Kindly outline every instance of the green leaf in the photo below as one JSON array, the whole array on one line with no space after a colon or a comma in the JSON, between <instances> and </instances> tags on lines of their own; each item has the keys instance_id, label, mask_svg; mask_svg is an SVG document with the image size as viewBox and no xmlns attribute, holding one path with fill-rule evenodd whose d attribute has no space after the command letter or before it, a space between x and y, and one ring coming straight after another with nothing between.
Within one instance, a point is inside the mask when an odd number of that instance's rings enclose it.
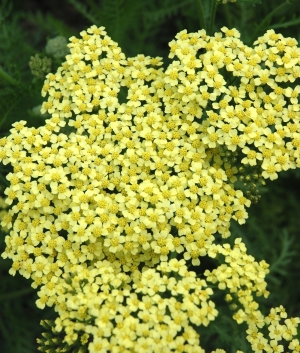
<instances>
[{"instance_id":1,"label":"green leaf","mask_svg":"<svg viewBox=\"0 0 300 353\"><path fill-rule=\"evenodd\" d=\"M157 8L154 10L148 11L145 15L146 19L148 20L155 21L159 21L177 14L182 8L183 7L188 6L190 5L192 1L191 0L188 0L177 3L175 2L169 2L171 3L166 2L165 6L161 8Z\"/></svg>"},{"instance_id":2,"label":"green leaf","mask_svg":"<svg viewBox=\"0 0 300 353\"><path fill-rule=\"evenodd\" d=\"M2 27L4 24L6 20L10 14L12 10L12 8L13 2L8 0L3 0L1 5L0 8L0 26Z\"/></svg>"},{"instance_id":3,"label":"green leaf","mask_svg":"<svg viewBox=\"0 0 300 353\"><path fill-rule=\"evenodd\" d=\"M276 24L274 24L272 25L272 29L285 28L292 26L294 26L300 24L300 18L295 18L297 16L293 16L294 18L293 20L288 21Z\"/></svg>"},{"instance_id":4,"label":"green leaf","mask_svg":"<svg viewBox=\"0 0 300 353\"><path fill-rule=\"evenodd\" d=\"M98 17L93 15L92 11L89 11L88 8L77 0L68 0L74 7L78 12L88 20L89 20L91 24L99 25L99 19Z\"/></svg>"},{"instance_id":5,"label":"green leaf","mask_svg":"<svg viewBox=\"0 0 300 353\"><path fill-rule=\"evenodd\" d=\"M77 33L73 30L64 22L51 15L50 13L45 14L40 11L38 11L33 14L31 13L26 14L26 20L29 20L43 28L48 32L53 34L54 35L61 35L67 38L68 38Z\"/></svg>"},{"instance_id":6,"label":"green leaf","mask_svg":"<svg viewBox=\"0 0 300 353\"><path fill-rule=\"evenodd\" d=\"M293 250L294 244L294 239L289 236L286 230L283 234L281 237L281 249L280 253L276 255L275 261L273 261L270 267L270 273L269 280L270 280L276 283L278 280L275 276L277 275L275 274L285 277L288 273L288 266L292 260L293 257L297 255L296 251Z\"/></svg>"}]
</instances>

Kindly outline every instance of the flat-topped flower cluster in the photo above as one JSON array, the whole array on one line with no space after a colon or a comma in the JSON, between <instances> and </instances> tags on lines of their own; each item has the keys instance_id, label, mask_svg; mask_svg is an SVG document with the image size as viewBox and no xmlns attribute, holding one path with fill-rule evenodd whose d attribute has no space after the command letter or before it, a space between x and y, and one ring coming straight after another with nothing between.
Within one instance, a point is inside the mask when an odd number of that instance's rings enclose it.
<instances>
[{"instance_id":1,"label":"flat-topped flower cluster","mask_svg":"<svg viewBox=\"0 0 300 353\"><path fill-rule=\"evenodd\" d=\"M247 166L262 178L276 179L278 172L299 166L300 129L298 96L300 87L296 85L300 75L300 52L295 39L283 37L271 30L257 40L253 48L244 45L237 30L224 27L212 37L203 30L194 33L180 32L170 44L171 64L164 71L161 59L139 55L128 59L118 45L106 33L103 27L92 26L78 38L72 37L69 45L70 53L56 73L48 75L41 94L48 97L42 106L42 113L48 112L51 116L41 128L28 128L25 121L13 124L10 135L0 140L0 161L13 167L7 178L11 182L5 193L11 208L1 224L12 230L6 238L6 249L2 256L13 259L11 275L19 271L24 277L33 279L33 287L42 286L38 306L62 304L60 294L67 276L82 269L95 274L93 292L96 298L101 289L97 283L99 263L109 264L121 272L126 281L132 280L157 264L167 262L171 254L178 254L194 265L200 265L200 256L223 254L225 250L215 245L215 234L219 233L224 239L230 235L229 227L232 219L243 225L247 217L246 208L251 202L236 185L238 171L236 163ZM260 280L254 289L267 296L264 279L268 270L264 263L256 264L253 258L246 256L241 272L226 263L209 275L210 280L239 293L238 289L247 287L248 292L240 296L240 304L244 306L242 314L237 316L237 322L249 321L249 315L258 308L247 309L253 302L250 292L254 273L260 273ZM85 299L74 290L68 294L78 304L70 309L79 310Z\"/></svg>"},{"instance_id":2,"label":"flat-topped flower cluster","mask_svg":"<svg viewBox=\"0 0 300 353\"><path fill-rule=\"evenodd\" d=\"M83 337L90 338L89 352L98 352L104 349L108 351L123 352L144 352L148 351L157 352L166 350L170 352L188 351L193 352L205 352L199 345L199 336L191 324L207 326L217 315L214 303L209 299L213 292L211 288L207 288L206 282L197 278L195 272L188 271L184 260L173 259L169 262L163 262L154 269L148 269L142 272L136 270L131 277L120 270L107 261L99 261L92 270L85 268L81 265L75 265L72 272L64 281L60 281L55 291L59 293L57 306L59 317L56 321L56 331L66 331L65 341L70 345ZM43 296L40 297L39 304L43 301ZM69 294L76 292L76 296Z\"/></svg>"}]
</instances>

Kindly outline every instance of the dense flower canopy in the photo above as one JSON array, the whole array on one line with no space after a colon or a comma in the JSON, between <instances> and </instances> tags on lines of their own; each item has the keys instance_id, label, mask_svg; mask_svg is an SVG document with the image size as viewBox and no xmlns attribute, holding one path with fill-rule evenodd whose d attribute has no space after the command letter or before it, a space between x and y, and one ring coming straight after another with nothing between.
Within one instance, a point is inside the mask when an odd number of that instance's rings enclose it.
<instances>
[{"instance_id":1,"label":"dense flower canopy","mask_svg":"<svg viewBox=\"0 0 300 353\"><path fill-rule=\"evenodd\" d=\"M101 263L110 264L113 271L121 271L128 282L141 271L168 260L170 254L182 253L183 258L197 266L200 262L199 257L207 255L213 257L225 251L215 245L215 235L220 234L224 239L230 235L229 226L232 219L243 225L247 216L246 207L250 206L250 201L236 184L238 171L236 162L265 179L276 179L278 172L299 166L300 127L298 98L300 86L296 85L300 74L300 52L295 39L283 37L271 30L257 40L252 48L242 43L238 30L225 28L211 37L203 30L194 33L180 32L170 44L171 64L164 70L161 58L153 58L141 55L128 59L118 45L106 33L103 27L92 26L78 38L72 37L69 44L70 52L56 74L48 74L41 94L48 97L42 107L42 113L48 112L51 116L41 128L28 128L25 121L14 123L9 136L0 140L0 161L13 166L13 172L7 176L11 186L5 191L10 209L2 224L11 229L3 256L13 259L11 275L19 271L23 276L33 279L35 287L42 285L39 306L59 304L59 293L69 274L83 269L94 273ZM251 282L254 273L261 273L261 283L257 283L253 290L266 295L264 278L268 267L263 263L254 265L254 259L245 255L245 269L235 273L230 264L207 275L211 282L219 281L223 287L240 288ZM248 313L246 309L236 321L245 322L254 309ZM246 292L240 301L245 307L250 294ZM234 282L230 276L249 278ZM90 290L98 294L98 284ZM224 269L228 276L219 276Z\"/></svg>"},{"instance_id":2,"label":"dense flower canopy","mask_svg":"<svg viewBox=\"0 0 300 353\"><path fill-rule=\"evenodd\" d=\"M93 270L87 270L79 265L75 267L70 279L60 283L59 312L60 318L56 320L56 329L61 331L63 327L67 332L66 340L71 346L82 333L93 336L93 342L89 347L90 352L99 352L100 349L113 347L116 352L129 352L134 347L134 352L161 351L177 352L184 349L188 349L192 352L205 352L199 345L199 336L191 324L207 326L218 315L210 296L213 292L211 288L207 288L205 280L197 279L195 273L187 270L184 260L172 259L169 264L163 262L155 269L148 269L142 272L136 271L132 277L113 269L110 263L106 261L99 261ZM70 297L69 293L75 290L78 296Z\"/></svg>"}]
</instances>

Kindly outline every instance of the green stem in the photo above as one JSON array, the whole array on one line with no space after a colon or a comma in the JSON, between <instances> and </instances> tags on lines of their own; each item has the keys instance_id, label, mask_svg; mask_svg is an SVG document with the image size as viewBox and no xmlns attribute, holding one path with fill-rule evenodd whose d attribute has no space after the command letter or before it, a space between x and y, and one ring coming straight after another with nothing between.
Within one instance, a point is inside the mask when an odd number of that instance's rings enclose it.
<instances>
[{"instance_id":1,"label":"green stem","mask_svg":"<svg viewBox=\"0 0 300 353\"><path fill-rule=\"evenodd\" d=\"M10 333L8 329L7 330L7 325L4 325L3 321L2 320L0 316L0 327L2 335L4 336L6 340L8 340L10 336Z\"/></svg>"},{"instance_id":2,"label":"green stem","mask_svg":"<svg viewBox=\"0 0 300 353\"><path fill-rule=\"evenodd\" d=\"M19 297L26 295L34 291L33 288L26 288L16 291L10 292L0 295L0 302L6 300L8 300Z\"/></svg>"},{"instance_id":3,"label":"green stem","mask_svg":"<svg viewBox=\"0 0 300 353\"><path fill-rule=\"evenodd\" d=\"M226 20L228 27L228 28L232 28L233 27L232 23L232 19L230 11L228 10L229 8L229 6L223 6L223 9Z\"/></svg>"},{"instance_id":4,"label":"green stem","mask_svg":"<svg viewBox=\"0 0 300 353\"><path fill-rule=\"evenodd\" d=\"M13 85L16 85L14 86L18 85L18 82L9 75L0 67L0 78L4 79L5 80Z\"/></svg>"},{"instance_id":5,"label":"green stem","mask_svg":"<svg viewBox=\"0 0 300 353\"><path fill-rule=\"evenodd\" d=\"M212 1L211 6L210 21L208 29L208 34L211 35L212 35L212 34L214 27L216 13L217 5L217 0L210 0Z\"/></svg>"},{"instance_id":6,"label":"green stem","mask_svg":"<svg viewBox=\"0 0 300 353\"><path fill-rule=\"evenodd\" d=\"M204 11L203 7L202 0L196 0L196 5L198 12L198 16L200 24L200 28L205 30L207 29L206 27L206 23L204 15Z\"/></svg>"}]
</instances>

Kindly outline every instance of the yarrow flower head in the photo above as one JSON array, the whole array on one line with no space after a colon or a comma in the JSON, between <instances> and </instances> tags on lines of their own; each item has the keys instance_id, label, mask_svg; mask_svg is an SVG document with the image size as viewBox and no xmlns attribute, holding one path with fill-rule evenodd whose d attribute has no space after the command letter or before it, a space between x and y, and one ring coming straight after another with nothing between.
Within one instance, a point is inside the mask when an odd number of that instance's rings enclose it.
<instances>
[{"instance_id":1,"label":"yarrow flower head","mask_svg":"<svg viewBox=\"0 0 300 353\"><path fill-rule=\"evenodd\" d=\"M287 318L287 314L284 307L280 306L271 309L268 315L259 324L252 323L247 330L247 339L251 346L253 351L262 350L269 352L282 352L288 348L293 352L300 351L299 339L292 337L297 335L298 331L297 329L300 321L298 317ZM264 335L261 331L265 325L268 329L267 335Z\"/></svg>"},{"instance_id":2,"label":"yarrow flower head","mask_svg":"<svg viewBox=\"0 0 300 353\"><path fill-rule=\"evenodd\" d=\"M226 300L231 303L231 308L233 311L233 317L239 325L243 322L250 324L256 324L258 320L262 320L263 316L258 309L258 305L255 301L253 295L261 296L268 297L269 293L266 289L267 284L264 277L269 273L268 265L264 260L258 263L252 256L246 253L246 245L242 243L241 238L237 238L232 249L229 244L219 245L212 245L209 255L212 257L216 256L220 257L224 257L223 263L215 269L211 271L205 270L204 274L208 282L214 283L218 283L218 288L222 290L228 289L230 293L226 296Z\"/></svg>"},{"instance_id":3,"label":"yarrow flower head","mask_svg":"<svg viewBox=\"0 0 300 353\"><path fill-rule=\"evenodd\" d=\"M7 211L8 206L5 201L6 200L1 197L0 198L0 221L1 221L7 217L8 211L7 213L8 209ZM8 229L5 227L1 227L1 222L0 225L0 231L2 231L6 233L7 233Z\"/></svg>"},{"instance_id":4,"label":"yarrow flower head","mask_svg":"<svg viewBox=\"0 0 300 353\"><path fill-rule=\"evenodd\" d=\"M217 315L217 311L210 297L213 293L204 280L197 279L195 273L187 270L184 260L179 261L174 259L169 262L163 262L155 269L145 269L141 272L137 270L130 276L122 272L120 268L113 265L107 261L98 261L94 268L90 270L81 265L76 265L72 268L72 272L56 283L56 295L52 294L49 284L42 287L39 294L38 306L44 307L46 303L56 303L56 309L60 316L55 322L55 330L64 332L64 341L71 346L85 335L89 338L86 344L91 352L98 352L101 347L108 350L113 347L114 352L156 352L166 350L170 352L184 351L199 352L204 352L199 343L199 337L192 325L202 325L207 326Z\"/></svg>"},{"instance_id":5,"label":"yarrow flower head","mask_svg":"<svg viewBox=\"0 0 300 353\"><path fill-rule=\"evenodd\" d=\"M174 270L179 265L173 261L166 265L171 253L181 253L184 260L199 266L201 256L223 254L226 264L208 276L208 280L217 281L240 298L240 304L244 307L235 320L249 322L251 314L256 310L255 304L248 313L246 309L252 302L245 287L254 285L257 293L266 294L264 276L267 271L264 264L257 264L240 249L230 252L225 246L222 250L214 243L217 232L224 238L230 235L229 227L232 219L243 225L247 217L246 208L252 203L235 183L238 173L237 164L263 179L276 179L278 172L300 166L299 147L299 64L300 52L296 41L269 30L250 47L243 43L237 30L224 27L212 37L203 30L193 33L182 31L169 43L171 64L164 71L161 58L141 55L128 59L118 45L108 36L103 27L93 26L80 33L80 38L70 37L70 52L55 74L48 74L42 90L43 97L47 97L40 111L51 115L40 128L28 128L25 121L14 123L9 136L0 140L0 161L13 166L13 171L7 175L10 185L5 191L6 201L11 207L1 223L10 230L2 256L13 259L11 274L18 272L33 280L33 287L41 287L39 305L61 305L61 328L68 325L67 341L72 342L77 339L77 324L70 324L75 317L98 317L88 333L99 338L108 337L114 328L109 324L111 312L121 316L126 307L116 311L115 302L109 302L107 294L115 290L116 303L123 303L130 288L135 290L137 298L143 294L153 307L152 297L168 288L177 299L182 295L175 278L163 284L159 273L151 272L156 264ZM140 319L145 322L145 330L158 324L172 322L175 331L167 334L170 341L186 327L191 333L191 340L178 337L178 344L193 344L195 336L189 327L187 313L180 311L177 325L169 309L163 313L169 317L156 321L156 308L146 321L140 312L134 316L133 325ZM159 347L160 333L153 337L139 335L139 347ZM216 312L212 304L200 304L203 325L214 318ZM145 273L152 273L159 283L155 290L140 282ZM101 303L108 305L104 324L98 316ZM79 294L82 282L81 271L86 274L88 290ZM124 331L124 343L137 333ZM100 275L102 266L108 271L106 283ZM99 350L95 340L89 349L93 352ZM113 316L117 326L119 316ZM104 331L97 336L95 329ZM116 344L107 340L107 346ZM242 263L235 261L239 255Z\"/></svg>"},{"instance_id":6,"label":"yarrow flower head","mask_svg":"<svg viewBox=\"0 0 300 353\"><path fill-rule=\"evenodd\" d=\"M42 92L43 96L49 95L42 107L42 113L47 112L52 116L41 128L27 128L24 121L13 124L10 136L1 140L0 157L4 164L11 163L15 171L7 176L12 185L6 190L7 201L12 207L4 223L13 228L6 240L7 246L4 256L13 258L15 267L38 282L46 282L45 276L36 276L35 267L26 264L43 258L65 269L75 264L105 259L121 262L124 271L134 270L141 262L151 266L160 261L165 261L172 251L183 252L186 260L199 264L199 257L207 254L216 232L227 238L231 219L244 223L247 216L245 208L250 202L234 184L234 168L222 159L224 152L238 149L243 157L241 162L260 171L262 177L274 179L279 171L294 168L299 164L298 148L299 132L298 89L292 91L279 86L282 82L293 82L297 78L299 53L295 40L287 39L270 31L256 41L256 47L250 49L240 41L238 30L223 27L222 32L211 37L202 30L196 33L180 32L170 44L170 58L175 58L165 72L160 66L162 60L141 55L128 59L115 42L108 37L103 27L93 26L86 31L81 32L81 38L70 38L70 53L56 74L48 74ZM122 101L120 93L127 89L127 100Z\"/></svg>"}]
</instances>

